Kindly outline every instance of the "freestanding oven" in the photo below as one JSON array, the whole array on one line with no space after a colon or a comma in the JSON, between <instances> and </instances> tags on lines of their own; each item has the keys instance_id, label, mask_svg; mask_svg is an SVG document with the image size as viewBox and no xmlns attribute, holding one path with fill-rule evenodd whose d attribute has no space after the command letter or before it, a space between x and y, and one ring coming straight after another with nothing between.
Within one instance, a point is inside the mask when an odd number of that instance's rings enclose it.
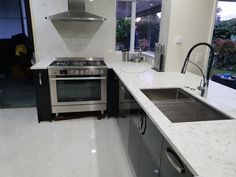
<instances>
[{"instance_id":1,"label":"freestanding oven","mask_svg":"<svg viewBox=\"0 0 236 177\"><path fill-rule=\"evenodd\" d=\"M107 83L107 68L102 58L56 58L49 67L49 75L50 87L51 101L52 113L78 112L91 111L102 111L106 110L107 96L106 97Z\"/></svg>"}]
</instances>

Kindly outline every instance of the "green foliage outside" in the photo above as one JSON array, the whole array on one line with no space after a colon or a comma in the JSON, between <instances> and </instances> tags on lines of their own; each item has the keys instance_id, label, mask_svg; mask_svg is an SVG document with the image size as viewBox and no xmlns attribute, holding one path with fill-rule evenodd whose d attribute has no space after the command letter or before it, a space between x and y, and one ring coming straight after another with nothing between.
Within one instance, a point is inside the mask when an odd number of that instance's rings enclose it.
<instances>
[{"instance_id":1,"label":"green foliage outside","mask_svg":"<svg viewBox=\"0 0 236 177\"><path fill-rule=\"evenodd\" d=\"M231 20L216 22L216 25L215 26L213 39L221 38L222 39L230 39L231 37L231 35L236 35L236 19L231 19Z\"/></svg>"},{"instance_id":2,"label":"green foliage outside","mask_svg":"<svg viewBox=\"0 0 236 177\"><path fill-rule=\"evenodd\" d=\"M214 47L216 54L217 61L216 66L216 71L219 71L219 73L230 73L236 75L236 41L231 40L232 37L236 35L236 19L230 19L232 20L223 21L217 20L216 23L214 31L213 39Z\"/></svg>"},{"instance_id":3,"label":"green foliage outside","mask_svg":"<svg viewBox=\"0 0 236 177\"><path fill-rule=\"evenodd\" d=\"M123 18L125 19L121 19L117 21L116 38L116 42L117 42L116 46L116 50L121 50L125 48L129 48L129 41L130 35L131 23L131 19L129 18Z\"/></svg>"},{"instance_id":4,"label":"green foliage outside","mask_svg":"<svg viewBox=\"0 0 236 177\"><path fill-rule=\"evenodd\" d=\"M159 37L160 23L160 18L155 14L154 14L142 17L140 21L136 23L136 31L138 35L137 44L138 46L135 47L141 47L143 51L148 50L153 50L154 52L155 47L155 43L157 42ZM121 50L125 48L129 48L130 35L131 23L131 19L129 18L122 18L124 19L117 20L116 39L116 50Z\"/></svg>"}]
</instances>

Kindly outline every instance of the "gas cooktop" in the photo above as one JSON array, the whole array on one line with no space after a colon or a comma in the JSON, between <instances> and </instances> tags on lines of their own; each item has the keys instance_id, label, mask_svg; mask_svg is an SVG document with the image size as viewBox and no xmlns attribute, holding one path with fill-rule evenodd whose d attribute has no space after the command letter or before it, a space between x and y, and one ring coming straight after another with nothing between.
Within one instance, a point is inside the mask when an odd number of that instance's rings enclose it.
<instances>
[{"instance_id":1,"label":"gas cooktop","mask_svg":"<svg viewBox=\"0 0 236 177\"><path fill-rule=\"evenodd\" d=\"M83 77L88 76L102 76L106 77L107 69L107 67L105 63L103 58L57 58L48 66L49 75L54 77L57 76L79 76Z\"/></svg>"},{"instance_id":2,"label":"gas cooktop","mask_svg":"<svg viewBox=\"0 0 236 177\"><path fill-rule=\"evenodd\" d=\"M93 66L95 67L106 66L106 65L103 60L103 58L56 58L50 65L50 67L80 67Z\"/></svg>"}]
</instances>

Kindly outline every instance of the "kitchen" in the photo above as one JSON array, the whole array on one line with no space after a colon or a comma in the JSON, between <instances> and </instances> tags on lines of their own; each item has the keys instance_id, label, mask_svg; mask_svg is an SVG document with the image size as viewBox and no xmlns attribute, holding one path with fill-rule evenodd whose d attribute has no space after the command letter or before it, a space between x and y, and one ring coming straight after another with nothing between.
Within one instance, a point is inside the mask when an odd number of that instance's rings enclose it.
<instances>
[{"instance_id":1,"label":"kitchen","mask_svg":"<svg viewBox=\"0 0 236 177\"><path fill-rule=\"evenodd\" d=\"M236 108L234 104L236 96L235 90L210 81L208 89L207 97L202 97L198 88L202 77L191 73L181 74L181 69L188 51L194 44L204 41L209 42L212 33L213 19L217 2L213 0L203 1L196 0L175 2L168 0L162 1L162 26L166 30L161 30L159 42L168 43L166 51L165 72L156 72L153 68L153 59L144 52L145 62L135 63L122 61L122 54L115 51L116 11L116 2L108 0L92 1L86 1L86 11L107 19L99 23L56 21L50 20L50 16L68 10L67 0L35 1L31 0L32 15L37 64L33 67L36 87L38 112L34 109L8 110L0 110L0 116L8 118L1 120L2 143L0 157L2 158L0 176L157 176L235 176L236 163L235 165L236 132L235 128ZM173 123L165 113L153 103L149 97L143 93L146 89L167 89L169 88L179 88L184 95L193 99L227 117L230 120L204 121ZM74 109L82 111L83 106L58 109L59 105L52 105L53 95L59 90L52 87L54 80L61 81L65 83L70 79L83 83L75 87L78 91L83 85L87 88L83 94L75 93L65 94L62 90L61 97L65 102L65 96L89 98L87 97L99 98L103 95L108 96L102 101L97 103L102 116L107 115L99 121L96 116L72 120L54 121L55 117L65 112L74 112ZM69 64L76 62L79 57L86 57L79 60L86 61L87 66L77 67L75 63L72 69ZM196 23L190 23L186 14L192 15L202 24L201 31ZM62 68L52 66L53 59L57 59ZM80 81L85 78L94 81L88 84ZM201 14L195 14L191 7L197 10L201 9ZM128 94L128 98L122 95L122 89ZM184 3L188 8L180 10ZM105 77L108 85L102 83ZM68 89L65 85L61 84L61 88ZM64 60L69 61L64 68ZM117 105L121 114L117 115ZM190 70L197 71L189 65ZM182 26L187 22L189 22L187 26ZM99 81L93 77L100 77ZM103 57L95 59L90 57ZM206 52L203 47L202 52ZM105 65L107 70L103 70ZM86 111L91 108L86 107Z\"/></svg>"}]
</instances>

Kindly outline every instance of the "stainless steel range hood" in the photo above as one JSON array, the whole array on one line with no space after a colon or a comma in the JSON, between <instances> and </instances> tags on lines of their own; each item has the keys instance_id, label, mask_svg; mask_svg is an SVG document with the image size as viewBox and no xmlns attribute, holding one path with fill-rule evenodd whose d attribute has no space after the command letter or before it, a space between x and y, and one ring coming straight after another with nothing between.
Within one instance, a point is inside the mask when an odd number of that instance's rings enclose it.
<instances>
[{"instance_id":1,"label":"stainless steel range hood","mask_svg":"<svg viewBox=\"0 0 236 177\"><path fill-rule=\"evenodd\" d=\"M101 22L106 20L106 18L102 17L89 13L85 11L85 0L68 0L68 11L53 15L48 17L51 21L85 21L90 22L94 21Z\"/></svg>"}]
</instances>

